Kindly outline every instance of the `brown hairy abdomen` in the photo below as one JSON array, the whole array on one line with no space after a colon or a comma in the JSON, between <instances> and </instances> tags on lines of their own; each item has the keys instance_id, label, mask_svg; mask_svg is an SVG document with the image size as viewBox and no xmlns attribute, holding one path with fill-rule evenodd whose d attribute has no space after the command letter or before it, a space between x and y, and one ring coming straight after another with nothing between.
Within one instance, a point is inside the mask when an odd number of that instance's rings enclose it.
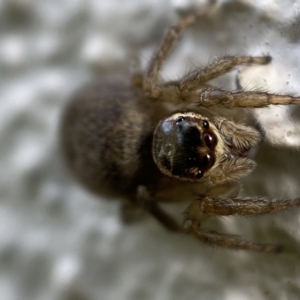
<instances>
[{"instance_id":1,"label":"brown hairy abdomen","mask_svg":"<svg viewBox=\"0 0 300 300\"><path fill-rule=\"evenodd\" d=\"M137 186L151 179L143 175L151 173L153 177L157 171L152 159L151 150L153 126L150 119L153 112L151 104L139 91L120 81L99 81L85 88L75 96L66 109L62 126L62 148L64 156L69 167L76 177L87 187L95 192L115 195L126 192L134 192Z\"/></svg>"}]
</instances>

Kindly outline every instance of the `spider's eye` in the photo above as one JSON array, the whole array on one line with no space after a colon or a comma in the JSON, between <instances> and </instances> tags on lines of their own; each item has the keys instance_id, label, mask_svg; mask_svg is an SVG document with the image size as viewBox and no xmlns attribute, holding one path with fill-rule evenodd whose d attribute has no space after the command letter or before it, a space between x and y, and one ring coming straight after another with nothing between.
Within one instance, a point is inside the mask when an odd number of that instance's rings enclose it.
<instances>
[{"instance_id":1,"label":"spider's eye","mask_svg":"<svg viewBox=\"0 0 300 300\"><path fill-rule=\"evenodd\" d=\"M201 164L204 169L208 169L209 168L214 164L215 160L214 156L210 155L212 154L207 153L202 159Z\"/></svg>"},{"instance_id":2,"label":"spider's eye","mask_svg":"<svg viewBox=\"0 0 300 300\"><path fill-rule=\"evenodd\" d=\"M185 119L183 116L179 116L176 120L176 123L177 125L183 122Z\"/></svg>"},{"instance_id":3,"label":"spider's eye","mask_svg":"<svg viewBox=\"0 0 300 300\"><path fill-rule=\"evenodd\" d=\"M209 127L209 123L206 119L205 121L204 119L203 124L204 129L208 129Z\"/></svg>"},{"instance_id":4,"label":"spider's eye","mask_svg":"<svg viewBox=\"0 0 300 300\"><path fill-rule=\"evenodd\" d=\"M213 133L209 132L210 133L205 133L204 136L204 140L207 147L212 150L216 147L217 143L217 139L215 135Z\"/></svg>"},{"instance_id":5,"label":"spider's eye","mask_svg":"<svg viewBox=\"0 0 300 300\"><path fill-rule=\"evenodd\" d=\"M204 173L203 172L202 170L199 170L197 175L196 176L197 180L198 179L202 178Z\"/></svg>"}]
</instances>

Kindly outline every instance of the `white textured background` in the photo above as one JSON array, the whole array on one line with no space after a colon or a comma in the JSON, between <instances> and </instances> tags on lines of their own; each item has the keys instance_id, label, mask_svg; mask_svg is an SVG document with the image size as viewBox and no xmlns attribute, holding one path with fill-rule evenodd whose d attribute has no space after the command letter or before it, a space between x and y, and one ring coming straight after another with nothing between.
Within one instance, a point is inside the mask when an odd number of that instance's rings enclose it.
<instances>
[{"instance_id":1,"label":"white textured background","mask_svg":"<svg viewBox=\"0 0 300 300\"><path fill-rule=\"evenodd\" d=\"M287 246L287 251L279 255L254 254L206 247L187 237L171 235L150 218L141 223L128 227L123 227L118 218L118 203L101 201L76 185L65 171L59 157L57 133L59 115L70 94L83 83L97 74L127 73L127 51L136 44L140 46L145 64L166 26L175 23L179 16L200 6L205 1L173 0L166 1L148 0L0 0L0 147L1 151L0 176L0 300L54 300L62 299L77 300L112 299L133 300L226 299L230 300L263 299L300 299L300 256L299 211L294 211L263 217L222 219L224 230L241 234L253 240L280 242ZM270 65L245 69L240 75L242 86L277 92L300 94L300 1L268 0L258 1L236 1L218 1L218 9L214 15L199 22L185 33L165 69L165 76L175 78L193 66L205 65L216 56L227 54L271 55L274 59ZM299 174L300 110L295 107L259 109L256 113L268 143L262 144L257 153L258 169L245 180L245 195L262 195L279 198L300 196L300 178ZM218 83L234 89L235 72Z\"/></svg>"}]
</instances>

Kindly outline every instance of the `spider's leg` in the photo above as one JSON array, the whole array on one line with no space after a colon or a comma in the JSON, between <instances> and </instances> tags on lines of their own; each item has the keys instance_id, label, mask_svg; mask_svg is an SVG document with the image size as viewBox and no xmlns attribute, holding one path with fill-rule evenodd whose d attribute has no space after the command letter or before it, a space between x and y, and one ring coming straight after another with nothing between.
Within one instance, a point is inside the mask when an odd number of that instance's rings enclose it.
<instances>
[{"instance_id":1,"label":"spider's leg","mask_svg":"<svg viewBox=\"0 0 300 300\"><path fill-rule=\"evenodd\" d=\"M160 223L167 229L174 232L184 232L184 230L182 226L173 218L162 209L156 204L151 204L153 205L148 206L147 211Z\"/></svg>"},{"instance_id":2,"label":"spider's leg","mask_svg":"<svg viewBox=\"0 0 300 300\"><path fill-rule=\"evenodd\" d=\"M193 103L194 102L199 102L203 99L204 105L208 106L215 105L210 101L206 101L205 94L214 96L214 91L221 91L214 88L206 88L210 86L207 83L207 82L224 74L230 71L235 67L241 65L261 64L259 65L268 64L271 60L270 56L259 56L255 57L249 56L227 56L217 60L208 66L202 69L197 69L192 71L177 81L171 81L163 83L159 86L159 97L168 101Z\"/></svg>"},{"instance_id":3,"label":"spider's leg","mask_svg":"<svg viewBox=\"0 0 300 300\"><path fill-rule=\"evenodd\" d=\"M188 210L192 209L194 213L198 210L199 213L209 216L218 216L241 215L260 215L277 212L297 207L300 207L300 198L292 199L274 199L270 200L263 197L255 197L247 198L237 197L227 198L204 196L200 196L198 199L193 201Z\"/></svg>"},{"instance_id":4,"label":"spider's leg","mask_svg":"<svg viewBox=\"0 0 300 300\"><path fill-rule=\"evenodd\" d=\"M139 55L139 51L135 49L132 49L129 53L129 67L131 83L136 86L142 88L143 86L143 82L144 74L142 69Z\"/></svg>"},{"instance_id":5,"label":"spider's leg","mask_svg":"<svg viewBox=\"0 0 300 300\"><path fill-rule=\"evenodd\" d=\"M189 228L191 236L192 235L200 241L211 244L229 248L240 249L263 252L278 252L281 247L277 245L257 243L247 241L237 236L220 233L218 232L205 230L201 229L198 220L206 219L212 216L248 215L260 215L284 210L300 206L300 199L282 200L268 200L262 197L254 198L242 198L238 197L230 198L224 198L205 196L200 196L197 201L195 199L187 209L187 220L190 225Z\"/></svg>"},{"instance_id":6,"label":"spider's leg","mask_svg":"<svg viewBox=\"0 0 300 300\"><path fill-rule=\"evenodd\" d=\"M197 239L202 242L210 245L239 250L246 250L260 252L266 252L277 253L281 251L281 246L271 244L259 243L248 241L236 235L226 234L215 231L192 227L188 231L191 235Z\"/></svg>"},{"instance_id":7,"label":"spider's leg","mask_svg":"<svg viewBox=\"0 0 300 300\"><path fill-rule=\"evenodd\" d=\"M268 64L271 60L271 56L259 56L255 57L251 56L226 56L216 60L216 61L206 67L202 69L197 69L192 71L176 82L177 88L179 94L186 94L193 91L197 90L202 87L205 83L222 75L230 71L235 67L241 65L245 65L260 64L258 65Z\"/></svg>"},{"instance_id":8,"label":"spider's leg","mask_svg":"<svg viewBox=\"0 0 300 300\"><path fill-rule=\"evenodd\" d=\"M223 90L209 88L201 91L197 94L190 94L188 97L190 102L198 102L200 106L208 107L213 106L222 106L227 108L238 107L253 108L257 108L266 107L270 105L281 105L300 104L300 97L288 95L277 94L273 94L265 92L245 91L231 92Z\"/></svg>"},{"instance_id":9,"label":"spider's leg","mask_svg":"<svg viewBox=\"0 0 300 300\"><path fill-rule=\"evenodd\" d=\"M189 15L167 30L155 52L150 62L144 78L144 82L143 84L146 95L152 98L156 98L160 97L163 92L160 85L159 78L160 71L165 61L178 40L179 36L183 30L195 23L195 22L199 17L203 16L210 10L214 3L214 1L209 1L212 2L208 4L198 13Z\"/></svg>"},{"instance_id":10,"label":"spider's leg","mask_svg":"<svg viewBox=\"0 0 300 300\"><path fill-rule=\"evenodd\" d=\"M121 202L120 211L120 216L122 221L126 224L130 224L140 220L144 217L145 214L141 207L139 206L134 202L129 199L125 199Z\"/></svg>"},{"instance_id":11,"label":"spider's leg","mask_svg":"<svg viewBox=\"0 0 300 300\"><path fill-rule=\"evenodd\" d=\"M154 194L145 186L139 186L137 190L136 201L134 202L142 208L142 209L150 214L162 225L167 229L171 231L178 232L183 232L184 230L182 226L172 217L162 209L159 206L157 202L160 201L154 197L156 196L151 195Z\"/></svg>"}]
</instances>

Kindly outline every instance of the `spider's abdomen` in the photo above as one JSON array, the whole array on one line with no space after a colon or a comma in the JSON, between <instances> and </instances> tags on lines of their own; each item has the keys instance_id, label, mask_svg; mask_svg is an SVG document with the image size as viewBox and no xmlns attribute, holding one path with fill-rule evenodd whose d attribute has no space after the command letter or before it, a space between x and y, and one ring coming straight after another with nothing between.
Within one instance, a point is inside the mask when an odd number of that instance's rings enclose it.
<instances>
[{"instance_id":1,"label":"spider's abdomen","mask_svg":"<svg viewBox=\"0 0 300 300\"><path fill-rule=\"evenodd\" d=\"M151 118L153 114L153 107L148 99L144 97L141 91L120 81L111 80L97 82L90 85L77 94L67 107L62 121L62 149L66 162L76 178L92 191L108 195L134 191L139 184L149 183L158 172L151 155L152 136L155 124Z\"/></svg>"}]
</instances>

